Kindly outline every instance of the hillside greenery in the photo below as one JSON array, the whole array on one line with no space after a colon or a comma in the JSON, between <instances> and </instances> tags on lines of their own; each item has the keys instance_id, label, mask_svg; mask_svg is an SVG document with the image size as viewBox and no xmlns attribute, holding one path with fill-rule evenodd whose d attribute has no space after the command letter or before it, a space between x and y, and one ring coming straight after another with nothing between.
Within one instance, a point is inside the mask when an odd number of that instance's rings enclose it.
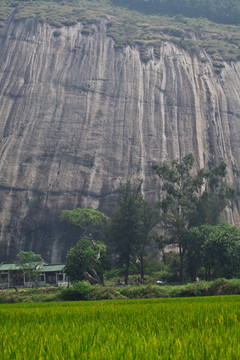
<instances>
[{"instance_id":1,"label":"hillside greenery","mask_svg":"<svg viewBox=\"0 0 240 360\"><path fill-rule=\"evenodd\" d=\"M199 49L205 49L206 53L211 57L216 70L220 71L223 66L221 61L235 61L240 59L240 41L239 16L240 0L229 1L225 0L220 1L212 0L207 2L203 0L188 1L160 0L145 1L141 0L136 1L114 0L113 2L104 0L45 1L41 0L29 1L20 1L0 0L0 26L4 25L5 21L11 13L15 21L19 21L29 18L38 18L41 22L46 22L56 28L75 25L79 22L83 25L82 34L86 36L91 35L93 30L92 25L102 20L107 24L107 34L114 39L116 48L121 48L125 46L138 46L143 61L147 62L150 58L147 48L151 45L154 49L155 58L159 57L160 46L165 41L169 41L190 52L198 54ZM62 36L59 29L52 34L56 37ZM202 62L207 60L203 57Z\"/></svg>"},{"instance_id":2,"label":"hillside greenery","mask_svg":"<svg viewBox=\"0 0 240 360\"><path fill-rule=\"evenodd\" d=\"M138 10L142 11L146 13L156 13L170 15L182 15L188 17L204 17L212 21L222 23L240 25L240 0L171 0L111 0L117 5L121 4L130 8L134 8Z\"/></svg>"},{"instance_id":3,"label":"hillside greenery","mask_svg":"<svg viewBox=\"0 0 240 360\"><path fill-rule=\"evenodd\" d=\"M133 284L144 283L146 273L153 277L153 273L160 270L165 270L156 281L175 281L179 282L194 281L199 278L209 280L221 277L231 278L240 276L240 230L232 225L221 222L221 216L224 209L236 195L235 190L226 182L227 166L223 161L207 169L203 167L194 174L194 159L193 154L189 153L180 160L174 159L170 164L166 161L152 164L152 178L159 190L159 200L154 204L148 203L142 192L142 181L133 184L129 178L125 184L120 184L117 191L116 208L112 210L112 215L109 219L102 213L93 209L83 208L62 211L60 219L80 227L79 235L80 239L76 246L70 249L67 255L65 271L70 280L74 283L85 279L91 283L105 285L104 276L108 270L115 272L117 285L129 285L129 275L136 275ZM153 264L153 260L162 265L161 269ZM175 250L171 255L167 246ZM159 261L160 250L163 262ZM120 282L124 276L124 284Z\"/></svg>"}]
</instances>

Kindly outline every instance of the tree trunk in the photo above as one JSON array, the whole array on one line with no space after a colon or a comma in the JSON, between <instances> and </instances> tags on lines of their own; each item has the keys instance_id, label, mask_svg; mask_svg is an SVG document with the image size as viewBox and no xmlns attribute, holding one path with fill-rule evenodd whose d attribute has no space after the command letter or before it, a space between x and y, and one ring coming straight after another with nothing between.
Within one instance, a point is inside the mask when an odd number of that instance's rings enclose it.
<instances>
[{"instance_id":1,"label":"tree trunk","mask_svg":"<svg viewBox=\"0 0 240 360\"><path fill-rule=\"evenodd\" d=\"M129 261L127 263L125 275L125 280L124 281L125 285L128 285L129 281L128 277L129 279L129 268L130 264Z\"/></svg>"},{"instance_id":2,"label":"tree trunk","mask_svg":"<svg viewBox=\"0 0 240 360\"><path fill-rule=\"evenodd\" d=\"M141 257L140 260L140 269L141 283L145 282L144 281L144 268L143 257Z\"/></svg>"},{"instance_id":3,"label":"tree trunk","mask_svg":"<svg viewBox=\"0 0 240 360\"><path fill-rule=\"evenodd\" d=\"M103 286L105 286L104 277L104 272L102 271L100 275L100 279L102 287Z\"/></svg>"},{"instance_id":4,"label":"tree trunk","mask_svg":"<svg viewBox=\"0 0 240 360\"><path fill-rule=\"evenodd\" d=\"M183 266L184 252L185 252L183 248L181 248L183 247L179 245L179 250L180 262L179 277L180 282L183 282Z\"/></svg>"},{"instance_id":5,"label":"tree trunk","mask_svg":"<svg viewBox=\"0 0 240 360\"><path fill-rule=\"evenodd\" d=\"M84 276L86 280L90 282L91 285L94 285L99 284L103 286L105 286L103 275L103 273L99 275L98 275L94 269L91 269L92 273L91 275L89 272L84 272Z\"/></svg>"}]
</instances>

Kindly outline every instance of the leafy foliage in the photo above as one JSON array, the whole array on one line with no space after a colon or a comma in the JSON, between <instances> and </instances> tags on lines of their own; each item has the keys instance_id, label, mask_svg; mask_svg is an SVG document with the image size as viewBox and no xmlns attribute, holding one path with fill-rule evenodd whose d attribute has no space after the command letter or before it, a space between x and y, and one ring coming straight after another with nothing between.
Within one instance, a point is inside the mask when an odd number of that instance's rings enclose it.
<instances>
[{"instance_id":1,"label":"leafy foliage","mask_svg":"<svg viewBox=\"0 0 240 360\"><path fill-rule=\"evenodd\" d=\"M61 293L61 296L62 300L70 301L89 300L91 299L91 294L93 290L92 286L83 282L77 281L79 282L74 283L73 287L67 289L63 289Z\"/></svg>"},{"instance_id":2,"label":"leafy foliage","mask_svg":"<svg viewBox=\"0 0 240 360\"><path fill-rule=\"evenodd\" d=\"M188 249L189 259L192 247L188 244L188 230L195 225L208 224L214 225L218 223L222 210L227 206L227 201L234 196L234 190L222 181L226 174L226 165L223 161L208 170L206 169L200 169L196 175L192 175L192 171L194 162L194 158L192 154L188 154L180 161L174 160L170 166L166 161L160 164L153 164L152 168L154 173L158 176L160 182L161 198L159 202L159 207L161 214L161 225L165 228L166 234L165 239L166 243L174 244L178 246L180 259L180 267L179 272L181 282L183 279L183 267L184 255Z\"/></svg>"},{"instance_id":3,"label":"leafy foliage","mask_svg":"<svg viewBox=\"0 0 240 360\"><path fill-rule=\"evenodd\" d=\"M205 232L208 231L208 234L205 239L206 239L202 246L202 251L203 263L207 272L208 278L213 274L214 277L224 277L229 278L238 277L240 274L240 229L237 228L227 223L222 223L214 227L208 227L208 229L201 229L199 230Z\"/></svg>"},{"instance_id":4,"label":"leafy foliage","mask_svg":"<svg viewBox=\"0 0 240 360\"><path fill-rule=\"evenodd\" d=\"M1 0L0 5L0 26L4 25L6 19L12 12L14 21L21 21L28 18L36 18L55 27L72 26L79 22L83 25L82 35L91 35L93 30L92 24L106 20L107 14L107 35L114 39L116 48L121 48L125 46L138 46L140 51L141 59L146 62L152 58L148 50L149 45L154 48L154 56L158 59L161 43L167 40L188 51L198 54L199 49L203 48L212 58L216 73L219 73L224 65L221 61L237 61L240 57L240 45L239 26L226 24L239 24L239 0L223 0L219 1L215 0L195 0L191 1L187 0L174 1L164 0L133 0L129 1L123 0L116 0L112 2L105 0L70 0L66 2L62 2L51 0L20 1ZM209 22L208 18L212 21L224 21L226 25ZM59 33L54 30L53 35L56 39ZM72 50L77 49L78 43L73 46ZM193 40L191 35L193 31L196 36ZM206 62L206 57L201 59ZM186 16L193 16L192 19Z\"/></svg>"},{"instance_id":5,"label":"leafy foliage","mask_svg":"<svg viewBox=\"0 0 240 360\"><path fill-rule=\"evenodd\" d=\"M71 248L68 253L66 258L66 262L65 271L70 278L73 282L81 280L88 280L92 284L98 283L104 285L103 275L106 264L106 258L105 260L106 252L106 247L103 243L99 242L92 242L89 238L83 237L78 241L75 247Z\"/></svg>"},{"instance_id":6,"label":"leafy foliage","mask_svg":"<svg viewBox=\"0 0 240 360\"><path fill-rule=\"evenodd\" d=\"M145 12L150 13L156 13L164 14L172 16L177 15L181 15L187 17L203 17L207 18L212 21L229 24L240 24L240 0L191 0L193 1L185 0L112 0L114 4L119 4Z\"/></svg>"},{"instance_id":7,"label":"leafy foliage","mask_svg":"<svg viewBox=\"0 0 240 360\"><path fill-rule=\"evenodd\" d=\"M62 221L66 221L71 224L79 226L83 231L85 237L89 234L89 236L94 236L95 233L104 225L107 220L107 217L101 212L93 209L85 208L76 208L78 209L70 210L64 210L61 212L60 219Z\"/></svg>"},{"instance_id":8,"label":"leafy foliage","mask_svg":"<svg viewBox=\"0 0 240 360\"><path fill-rule=\"evenodd\" d=\"M131 263L136 264L139 269L139 272L143 280L144 274L144 261L146 246L150 243L152 231L158 220L157 212L152 209L143 197L141 193L141 183L137 186L133 187L129 179L125 184L120 186L119 193L118 206L111 220L107 235L109 243L113 252L117 258L119 265L125 269L125 283L128 283L129 268Z\"/></svg>"},{"instance_id":9,"label":"leafy foliage","mask_svg":"<svg viewBox=\"0 0 240 360\"><path fill-rule=\"evenodd\" d=\"M31 251L27 252L23 251L20 251L17 255L18 261L16 261L16 265L18 265L22 271L26 274L30 281L33 281L36 285L37 281L37 278L41 271L40 267L38 265L43 263L44 262L40 254L35 254L35 253Z\"/></svg>"},{"instance_id":10,"label":"leafy foliage","mask_svg":"<svg viewBox=\"0 0 240 360\"><path fill-rule=\"evenodd\" d=\"M222 161L217 165L212 167L208 170L202 170L204 173L204 190L198 200L196 210L191 217L190 226L199 226L203 224L215 225L219 223L221 214L226 207L230 200L234 198L235 194L235 190L224 181L224 179L227 173L226 164Z\"/></svg>"},{"instance_id":11,"label":"leafy foliage","mask_svg":"<svg viewBox=\"0 0 240 360\"><path fill-rule=\"evenodd\" d=\"M70 249L67 255L65 271L72 281L83 280L83 279L88 280L92 284L98 283L104 285L104 279L103 274L106 263L106 246L101 242L94 239L99 231L101 230L108 219L104 214L97 210L86 208L79 208L72 210L65 210L61 212L60 220L79 226L83 233L83 234L76 246Z\"/></svg>"},{"instance_id":12,"label":"leafy foliage","mask_svg":"<svg viewBox=\"0 0 240 360\"><path fill-rule=\"evenodd\" d=\"M240 272L240 230L234 226L223 222L214 226L208 224L190 229L188 233L187 256L187 262L192 279L194 279L201 266L203 266L205 271L205 276L208 281L211 278L223 277L230 278L239 276Z\"/></svg>"}]
</instances>

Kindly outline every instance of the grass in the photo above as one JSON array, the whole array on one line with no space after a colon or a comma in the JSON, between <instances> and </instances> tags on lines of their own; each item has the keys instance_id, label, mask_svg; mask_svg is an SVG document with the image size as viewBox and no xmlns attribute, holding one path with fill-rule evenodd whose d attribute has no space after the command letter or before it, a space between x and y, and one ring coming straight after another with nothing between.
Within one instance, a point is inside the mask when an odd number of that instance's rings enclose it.
<instances>
[{"instance_id":1,"label":"grass","mask_svg":"<svg viewBox=\"0 0 240 360\"><path fill-rule=\"evenodd\" d=\"M182 359L210 359L214 360L233 359L238 359L240 355L239 339L240 333L240 298L235 296L226 297L169 299L133 300L99 302L72 302L45 304L16 304L2 305L0 311L0 328L1 359L5 360L14 359L69 359L129 359Z\"/></svg>"},{"instance_id":2,"label":"grass","mask_svg":"<svg viewBox=\"0 0 240 360\"><path fill-rule=\"evenodd\" d=\"M178 46L192 53L198 54L199 49L204 49L213 60L213 66L223 61L235 61L240 59L240 27L238 26L217 24L201 18L186 18L182 16L171 17L156 15L148 15L119 6L113 6L109 0L85 0L65 1L57 2L52 0L48 1L39 0L31 1L20 1L0 0L0 27L4 22L11 12L15 11L14 18L15 21L21 21L30 17L34 18L37 17L40 21L48 23L53 26L59 28L63 26L71 26L81 22L84 26L82 34L88 36L91 32L91 25L103 20L107 23L107 34L114 39L117 48L121 48L127 46L138 46L143 62L150 60L148 49L149 45L154 48L154 56L158 57L161 44L164 41L170 41L174 43ZM216 69L221 69L218 65Z\"/></svg>"}]
</instances>

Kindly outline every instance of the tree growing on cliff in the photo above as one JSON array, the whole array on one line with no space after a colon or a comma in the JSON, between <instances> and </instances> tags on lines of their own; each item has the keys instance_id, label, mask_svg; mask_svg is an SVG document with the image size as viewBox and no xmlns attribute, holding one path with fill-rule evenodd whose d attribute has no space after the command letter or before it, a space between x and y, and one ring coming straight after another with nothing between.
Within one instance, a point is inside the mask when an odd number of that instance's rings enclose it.
<instances>
[{"instance_id":1,"label":"tree growing on cliff","mask_svg":"<svg viewBox=\"0 0 240 360\"><path fill-rule=\"evenodd\" d=\"M161 198L158 204L161 218L161 224L165 230L165 238L166 242L178 246L180 261L180 266L179 273L181 282L183 279L183 264L186 251L190 253L191 248L188 244L188 230L192 227L197 225L208 224L215 225L219 220L221 212L225 208L227 201L234 196L234 191L223 180L226 174L226 165L223 161L208 170L203 168L198 171L196 175L192 174L194 162L194 158L192 154L188 154L180 161L174 159L170 166L167 162L152 165L153 172L158 176L160 182Z\"/></svg>"},{"instance_id":2,"label":"tree growing on cliff","mask_svg":"<svg viewBox=\"0 0 240 360\"><path fill-rule=\"evenodd\" d=\"M67 255L65 271L72 281L83 280L83 279L87 280L92 284L99 284L104 285L104 270L106 266L106 246L101 242L95 239L98 233L106 223L108 219L104 214L96 210L87 208L79 208L72 210L65 210L61 212L60 220L66 221L72 224L79 226L83 233L76 246L70 249Z\"/></svg>"}]
</instances>

